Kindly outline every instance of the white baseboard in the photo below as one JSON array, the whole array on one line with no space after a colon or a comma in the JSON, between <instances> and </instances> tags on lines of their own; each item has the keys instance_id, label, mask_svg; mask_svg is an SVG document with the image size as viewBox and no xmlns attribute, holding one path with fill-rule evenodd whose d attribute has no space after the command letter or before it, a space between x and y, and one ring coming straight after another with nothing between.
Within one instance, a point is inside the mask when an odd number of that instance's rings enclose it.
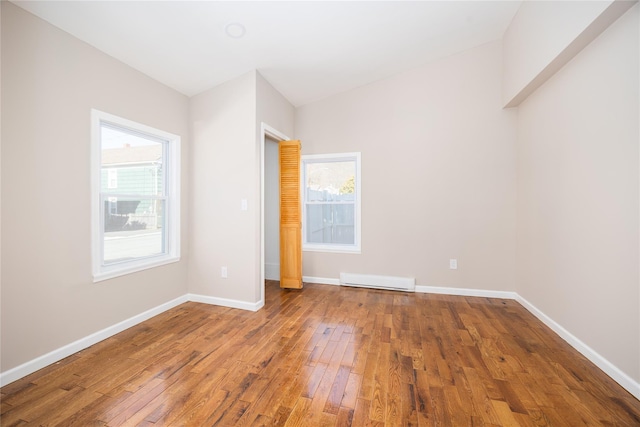
<instances>
[{"instance_id":1,"label":"white baseboard","mask_svg":"<svg viewBox=\"0 0 640 427\"><path fill-rule=\"evenodd\" d=\"M253 303L249 303L249 302L209 296L194 294L187 294L188 301L203 303L221 306L246 310L255 312L264 306L264 301L260 301Z\"/></svg>"},{"instance_id":2,"label":"white baseboard","mask_svg":"<svg viewBox=\"0 0 640 427\"><path fill-rule=\"evenodd\" d=\"M490 298L512 299L516 299L517 293L506 291L501 291L483 290L463 288L440 287L430 286L422 286L418 285L414 288L416 293L428 293L461 296L483 297Z\"/></svg>"},{"instance_id":3,"label":"white baseboard","mask_svg":"<svg viewBox=\"0 0 640 427\"><path fill-rule=\"evenodd\" d=\"M415 292L479 297L498 298L515 300L542 322L550 328L570 345L583 355L614 380L638 399L640 400L640 384L618 368L609 361L572 334L528 301L515 292L503 291L496 291L442 287L420 286L416 286Z\"/></svg>"},{"instance_id":4,"label":"white baseboard","mask_svg":"<svg viewBox=\"0 0 640 427\"><path fill-rule=\"evenodd\" d=\"M274 280L279 281L280 279L280 264L278 263L265 263L265 279L270 280Z\"/></svg>"},{"instance_id":5,"label":"white baseboard","mask_svg":"<svg viewBox=\"0 0 640 427\"><path fill-rule=\"evenodd\" d=\"M187 294L85 337L7 371L0 373L0 387L8 384L112 336L161 313L188 301L210 304L253 311L257 311L265 305L263 300L253 303L242 301L193 294ZM472 289L424 286L416 286L415 292L453 295L510 299L515 300L573 347L634 396L640 400L640 384L599 354L525 299L515 292L479 290ZM333 279L304 276L303 281L309 283L332 285L340 285L339 279Z\"/></svg>"},{"instance_id":6,"label":"white baseboard","mask_svg":"<svg viewBox=\"0 0 640 427\"><path fill-rule=\"evenodd\" d=\"M0 386L4 386L36 371L63 359L86 348L153 317L181 304L188 301L186 294L182 296L118 323L87 336L16 367L0 373Z\"/></svg>"},{"instance_id":7,"label":"white baseboard","mask_svg":"<svg viewBox=\"0 0 640 427\"><path fill-rule=\"evenodd\" d=\"M0 373L0 387L15 381L91 346L129 328L179 305L186 302L190 301L248 310L255 312L264 306L264 301L259 301L255 303L191 294L186 294L180 297L151 309L71 343L4 372Z\"/></svg>"},{"instance_id":8,"label":"white baseboard","mask_svg":"<svg viewBox=\"0 0 640 427\"><path fill-rule=\"evenodd\" d=\"M638 399L640 400L640 384L618 368L609 361L572 334L520 295L516 294L515 300L551 329L562 338L570 345L588 359L609 376Z\"/></svg>"},{"instance_id":9,"label":"white baseboard","mask_svg":"<svg viewBox=\"0 0 640 427\"><path fill-rule=\"evenodd\" d=\"M308 276L303 276L303 282L317 284L337 285L338 287L340 284L340 279L323 278Z\"/></svg>"}]
</instances>

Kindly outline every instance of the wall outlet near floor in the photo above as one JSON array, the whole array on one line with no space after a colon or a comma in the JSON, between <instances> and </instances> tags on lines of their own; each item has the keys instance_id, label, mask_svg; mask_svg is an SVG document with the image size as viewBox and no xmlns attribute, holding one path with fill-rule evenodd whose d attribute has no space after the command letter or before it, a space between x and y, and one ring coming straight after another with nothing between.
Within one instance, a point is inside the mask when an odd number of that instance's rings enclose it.
<instances>
[{"instance_id":1,"label":"wall outlet near floor","mask_svg":"<svg viewBox=\"0 0 640 427\"><path fill-rule=\"evenodd\" d=\"M221 277L223 278L227 278L228 276L228 271L226 266L222 266L224 267L221 267Z\"/></svg>"},{"instance_id":2,"label":"wall outlet near floor","mask_svg":"<svg viewBox=\"0 0 640 427\"><path fill-rule=\"evenodd\" d=\"M450 259L449 262L449 268L453 270L456 270L458 268L458 264L457 259Z\"/></svg>"}]
</instances>

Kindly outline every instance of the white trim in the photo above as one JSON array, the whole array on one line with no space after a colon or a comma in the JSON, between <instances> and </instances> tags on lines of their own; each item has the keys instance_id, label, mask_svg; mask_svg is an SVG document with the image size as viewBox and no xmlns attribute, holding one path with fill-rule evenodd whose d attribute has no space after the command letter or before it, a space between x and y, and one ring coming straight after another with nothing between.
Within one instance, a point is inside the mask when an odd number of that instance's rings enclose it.
<instances>
[{"instance_id":1,"label":"white trim","mask_svg":"<svg viewBox=\"0 0 640 427\"><path fill-rule=\"evenodd\" d=\"M438 287L432 286L422 286L418 285L414 288L416 293L427 293L460 296L485 297L488 298L516 299L518 293L507 291L502 291L484 290L464 288Z\"/></svg>"},{"instance_id":2,"label":"white trim","mask_svg":"<svg viewBox=\"0 0 640 427\"><path fill-rule=\"evenodd\" d=\"M264 300L259 301L254 303L250 303L245 301L235 300L195 294L187 294L188 301L220 306L239 309L256 312L257 311L264 306Z\"/></svg>"},{"instance_id":3,"label":"white trim","mask_svg":"<svg viewBox=\"0 0 640 427\"><path fill-rule=\"evenodd\" d=\"M153 162L145 161L138 161L136 162L129 162L115 163L111 163L105 164L105 168L112 169L116 169L141 168L149 165Z\"/></svg>"},{"instance_id":4,"label":"white trim","mask_svg":"<svg viewBox=\"0 0 640 427\"><path fill-rule=\"evenodd\" d=\"M260 240L260 277L259 279L261 295L260 301L263 307L264 306L265 296L265 231L264 210L265 188L264 184L265 178L265 149L266 137L268 136L279 141L286 140L290 140L290 138L274 128L261 121L259 150L260 154Z\"/></svg>"},{"instance_id":5,"label":"white trim","mask_svg":"<svg viewBox=\"0 0 640 427\"><path fill-rule=\"evenodd\" d=\"M640 400L640 382L636 381L590 347L568 331L520 295L516 294L515 300L563 339L570 345L588 359L630 393Z\"/></svg>"},{"instance_id":6,"label":"white trim","mask_svg":"<svg viewBox=\"0 0 640 427\"><path fill-rule=\"evenodd\" d=\"M308 276L303 276L303 283L323 284L330 285L340 286L340 280L338 279L324 278Z\"/></svg>"},{"instance_id":7,"label":"white trim","mask_svg":"<svg viewBox=\"0 0 640 427\"><path fill-rule=\"evenodd\" d=\"M188 301L210 304L253 311L257 311L264 306L264 298L256 303L192 294L187 294L132 317L23 364L19 366L0 373L0 386L4 386L116 334L161 313ZM551 329L569 344L635 397L640 400L640 384L572 334L528 301L515 292L503 291L494 291L444 287L416 286L415 292L480 297L511 299L516 301ZM303 282L309 283L331 285L340 285L340 281L337 279L303 276Z\"/></svg>"},{"instance_id":8,"label":"white trim","mask_svg":"<svg viewBox=\"0 0 640 427\"><path fill-rule=\"evenodd\" d=\"M246 310L255 312L264 306L264 301L259 301L255 303L191 294L187 294L162 304L137 315L96 332L20 365L16 367L0 373L0 387L4 386L65 358L138 324L186 302L190 301Z\"/></svg>"},{"instance_id":9,"label":"white trim","mask_svg":"<svg viewBox=\"0 0 640 427\"><path fill-rule=\"evenodd\" d=\"M307 246L302 249L303 252L314 252L333 253L356 254L361 254L361 250L349 249L341 248L336 245L332 245L314 244L306 243ZM349 248L354 246L350 246L346 246Z\"/></svg>"},{"instance_id":10,"label":"white trim","mask_svg":"<svg viewBox=\"0 0 640 427\"><path fill-rule=\"evenodd\" d=\"M424 286L415 286L415 293L427 293L460 296L495 298L514 300L519 303L528 311L574 348L635 397L640 400L640 382L636 381L571 333L540 310L516 292L508 291L478 290L478 289L443 287ZM334 279L311 277L304 276L303 282L322 284L339 285L339 279Z\"/></svg>"},{"instance_id":11,"label":"white trim","mask_svg":"<svg viewBox=\"0 0 640 427\"><path fill-rule=\"evenodd\" d=\"M175 262L180 260L180 202L181 137L146 125L95 109L91 109L91 178L91 245L93 281L97 282L143 270ZM164 182L165 188L163 196L144 196L149 198L164 199L166 206L166 213L164 220L163 233L166 233L166 253L103 266L104 207L101 185L101 131L103 122L111 126L127 130L134 134L145 135L163 143L163 156L166 160Z\"/></svg>"},{"instance_id":12,"label":"white trim","mask_svg":"<svg viewBox=\"0 0 640 427\"><path fill-rule=\"evenodd\" d=\"M346 253L357 254L361 254L361 207L362 203L361 182L361 152L350 152L348 153L337 153L305 155L301 156L301 161L300 186L302 205L302 250L312 252ZM354 245L342 244L326 244L310 243L306 241L306 196L305 192L306 170L305 164L317 162L318 161L324 163L346 161L355 161L355 199L353 203L354 207Z\"/></svg>"},{"instance_id":13,"label":"white trim","mask_svg":"<svg viewBox=\"0 0 640 427\"><path fill-rule=\"evenodd\" d=\"M91 129L90 152L91 156L90 163L91 203L91 243L92 265L92 271L94 278L100 271L99 267L102 261L102 250L97 240L103 225L103 218L101 218L100 198L101 180L101 174L96 173L96 167L99 171L101 167L101 151L100 147L101 135L100 121L102 112L92 109L91 112Z\"/></svg>"},{"instance_id":14,"label":"white trim","mask_svg":"<svg viewBox=\"0 0 640 427\"><path fill-rule=\"evenodd\" d=\"M89 347L127 329L164 312L181 304L188 301L188 296L184 295L175 299L165 303L87 336L16 367L0 373L0 386L4 386L71 355Z\"/></svg>"}]
</instances>

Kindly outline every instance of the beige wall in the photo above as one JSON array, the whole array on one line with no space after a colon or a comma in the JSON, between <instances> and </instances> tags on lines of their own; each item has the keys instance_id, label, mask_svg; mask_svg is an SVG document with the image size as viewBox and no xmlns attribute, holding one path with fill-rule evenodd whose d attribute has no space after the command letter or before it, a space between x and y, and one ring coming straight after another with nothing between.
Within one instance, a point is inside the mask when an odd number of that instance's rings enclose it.
<instances>
[{"instance_id":1,"label":"beige wall","mask_svg":"<svg viewBox=\"0 0 640 427\"><path fill-rule=\"evenodd\" d=\"M191 237L192 248L189 269L189 291L195 294L228 299L249 304L260 303L263 285L260 281L260 200L261 194L260 123L264 122L284 133L293 134L293 107L254 70L242 76L210 90L191 99L192 142L193 146L191 164L192 201L190 215L192 229L196 230ZM222 266L228 267L228 279L221 278L220 271ZM248 211L241 211L241 199L247 199Z\"/></svg>"},{"instance_id":2,"label":"beige wall","mask_svg":"<svg viewBox=\"0 0 640 427\"><path fill-rule=\"evenodd\" d=\"M518 107L518 293L636 381L640 381L640 344L639 237L639 124L638 9L636 5Z\"/></svg>"},{"instance_id":3,"label":"beige wall","mask_svg":"<svg viewBox=\"0 0 640 427\"><path fill-rule=\"evenodd\" d=\"M264 154L265 170L265 226L263 231L265 235L265 271L267 262L278 271L276 278L279 278L279 178L278 148L276 143L267 143L265 147L259 147L265 150ZM261 124L263 123L292 139L294 136L294 120L295 110L292 104L288 101L268 82L257 72L257 112L256 125L257 131L256 140L262 145ZM258 173L263 165L259 164L257 169ZM255 203L260 203L259 197ZM261 255L258 253L258 263Z\"/></svg>"},{"instance_id":4,"label":"beige wall","mask_svg":"<svg viewBox=\"0 0 640 427\"><path fill-rule=\"evenodd\" d=\"M189 215L192 233L188 280L190 293L251 303L256 303L255 237L256 233L254 217L256 209L255 160L256 152L255 129L256 106L255 89L256 81L255 72L251 72L191 98L190 103L192 146L192 154L190 166L191 200ZM248 199L248 211L241 211L241 199ZM228 270L228 279L221 278L221 269L225 265Z\"/></svg>"},{"instance_id":5,"label":"beige wall","mask_svg":"<svg viewBox=\"0 0 640 427\"><path fill-rule=\"evenodd\" d=\"M315 154L358 151L362 153L362 254L304 253L303 272L305 276L338 279L340 272L406 276L415 277L418 285L497 290L513 290L515 278L515 237L516 175L515 166L516 112L501 109L501 44L494 42L422 67L297 109L295 127L297 139L302 139L302 154ZM449 270L449 258L458 258L459 270Z\"/></svg>"},{"instance_id":6,"label":"beige wall","mask_svg":"<svg viewBox=\"0 0 640 427\"><path fill-rule=\"evenodd\" d=\"M282 133L290 137L294 136L294 119L295 109L291 103L282 95L258 72L256 76L257 122L257 141L260 137L260 124L263 122Z\"/></svg>"},{"instance_id":7,"label":"beige wall","mask_svg":"<svg viewBox=\"0 0 640 427\"><path fill-rule=\"evenodd\" d=\"M512 20L503 37L503 68L504 72L502 81L503 101L505 105L511 101L533 81L541 73L614 1L612 0L604 1L571 1L523 2Z\"/></svg>"},{"instance_id":8,"label":"beige wall","mask_svg":"<svg viewBox=\"0 0 640 427\"><path fill-rule=\"evenodd\" d=\"M92 283L90 217L90 109L95 108L182 136L183 170L187 170L188 146L188 99L183 96L48 24L8 2L2 3L2 204L2 304L1 308L2 372L178 297L186 294L187 221L183 219L182 238L182 261L161 267L98 283ZM188 199L188 176L182 175L183 213Z\"/></svg>"},{"instance_id":9,"label":"beige wall","mask_svg":"<svg viewBox=\"0 0 640 427\"><path fill-rule=\"evenodd\" d=\"M362 255L304 252L304 276L336 279L342 271L416 277L418 285L515 291L631 377L640 382L639 200L638 99L638 5L515 110L502 110L501 42L491 43L402 74L295 109L255 70L189 100L7 2L1 2L1 137L0 189L3 199L0 221L2 372L187 293L260 304L260 230L261 122L302 141L303 154L361 151L362 155L363 202ZM90 247L89 122L91 107L182 135L182 262L95 284L91 280ZM448 259L458 258L459 270L448 270ZM220 267L227 266L229 278L220 278ZM247 212L240 209L242 199L248 199Z\"/></svg>"}]
</instances>

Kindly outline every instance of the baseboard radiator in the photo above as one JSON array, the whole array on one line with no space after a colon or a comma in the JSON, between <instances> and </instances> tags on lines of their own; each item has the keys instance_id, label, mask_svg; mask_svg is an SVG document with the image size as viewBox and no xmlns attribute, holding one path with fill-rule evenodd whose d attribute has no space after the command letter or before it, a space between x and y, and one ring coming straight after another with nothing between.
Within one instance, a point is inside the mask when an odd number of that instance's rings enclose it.
<instances>
[{"instance_id":1,"label":"baseboard radiator","mask_svg":"<svg viewBox=\"0 0 640 427\"><path fill-rule=\"evenodd\" d=\"M374 275L358 274L344 273L340 273L340 285L345 286L362 287L380 289L413 292L415 291L415 278Z\"/></svg>"}]
</instances>

